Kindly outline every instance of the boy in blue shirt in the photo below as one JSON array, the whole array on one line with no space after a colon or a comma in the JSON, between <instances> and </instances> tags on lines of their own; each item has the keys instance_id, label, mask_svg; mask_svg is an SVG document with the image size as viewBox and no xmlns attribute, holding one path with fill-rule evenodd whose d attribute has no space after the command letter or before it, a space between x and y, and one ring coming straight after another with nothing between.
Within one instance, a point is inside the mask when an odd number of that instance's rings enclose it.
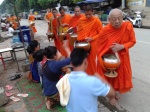
<instances>
[{"instance_id":1,"label":"boy in blue shirt","mask_svg":"<svg viewBox=\"0 0 150 112\"><path fill-rule=\"evenodd\" d=\"M97 76L91 76L89 75L85 72L88 64L87 58L88 54L84 49L75 48L72 52L70 58L71 56L71 62L73 66L73 71L69 74L68 78L71 90L70 91L70 95L68 103L66 107L67 108L67 112L98 112L98 108L97 97L100 96L108 96L110 100L114 99L115 95L115 93L111 86L105 81L97 74Z\"/></svg>"}]
</instances>

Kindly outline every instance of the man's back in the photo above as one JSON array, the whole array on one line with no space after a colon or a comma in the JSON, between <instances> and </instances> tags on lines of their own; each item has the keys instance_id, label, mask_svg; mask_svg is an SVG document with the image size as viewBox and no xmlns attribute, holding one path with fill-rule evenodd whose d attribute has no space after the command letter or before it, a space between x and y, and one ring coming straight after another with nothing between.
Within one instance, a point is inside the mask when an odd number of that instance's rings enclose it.
<instances>
[{"instance_id":1,"label":"man's back","mask_svg":"<svg viewBox=\"0 0 150 112\"><path fill-rule=\"evenodd\" d=\"M109 86L105 84L97 78L93 76L88 76L85 72L81 71L73 71L75 72L71 72L69 76L69 81L71 88L70 96L69 101L67 107L67 111L70 112L98 112L97 96L106 96L108 93L110 89L110 87Z\"/></svg>"}]
</instances>

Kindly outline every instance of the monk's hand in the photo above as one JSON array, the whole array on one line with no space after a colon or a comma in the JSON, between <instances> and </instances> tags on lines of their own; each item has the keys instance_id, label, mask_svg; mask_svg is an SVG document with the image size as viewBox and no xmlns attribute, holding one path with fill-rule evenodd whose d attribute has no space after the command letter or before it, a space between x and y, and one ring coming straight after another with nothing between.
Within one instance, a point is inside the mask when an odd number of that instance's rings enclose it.
<instances>
[{"instance_id":1,"label":"monk's hand","mask_svg":"<svg viewBox=\"0 0 150 112\"><path fill-rule=\"evenodd\" d=\"M116 43L113 43L110 47L113 52L115 53L124 49L124 45Z\"/></svg>"},{"instance_id":2,"label":"monk's hand","mask_svg":"<svg viewBox=\"0 0 150 112\"><path fill-rule=\"evenodd\" d=\"M92 38L90 37L88 37L84 39L88 42L92 41Z\"/></svg>"}]
</instances>

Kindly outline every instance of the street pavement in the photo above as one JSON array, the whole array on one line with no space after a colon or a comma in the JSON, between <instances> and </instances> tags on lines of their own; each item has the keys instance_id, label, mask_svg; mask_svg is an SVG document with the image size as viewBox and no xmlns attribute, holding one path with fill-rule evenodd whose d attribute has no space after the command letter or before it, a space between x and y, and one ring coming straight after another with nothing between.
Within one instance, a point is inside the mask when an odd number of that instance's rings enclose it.
<instances>
[{"instance_id":1,"label":"street pavement","mask_svg":"<svg viewBox=\"0 0 150 112\"><path fill-rule=\"evenodd\" d=\"M150 96L149 98L150 92L150 77L149 72L150 60L149 56L150 56L150 33L149 34L150 30L148 29L141 29L135 28L135 32L137 40L137 41L136 45L132 48L130 50L131 62L132 66L133 78L133 85L134 85L133 89L129 92L121 95L121 99L119 99L118 104L118 105L124 109L125 109L130 112L149 112L150 108L149 104L150 102ZM36 23L36 27L38 31L35 36L35 39L39 40L41 44L41 48L43 48L49 45L53 45L53 42L48 42L46 34L47 30L47 24L45 21L41 20L37 20ZM110 112L110 111L107 107L100 103L99 104L99 112ZM21 102L19 104L22 105L18 111L13 111L14 112L27 112L26 107L23 102L23 100L21 100ZM7 65L8 69L12 69L9 72L5 71L5 74L9 74L14 72L15 71L16 71L15 67L13 66L15 68L11 68L12 66L9 62L9 65ZM7 110L9 110L14 109L15 105L11 103L11 104L8 105ZM6 47L10 42L10 40L5 40L8 42L4 44L2 43L0 43L0 48L4 46ZM28 23L26 19L22 19L21 24L22 25L28 25ZM16 107L19 108L18 103L17 105L16 103ZM115 111L118 112L125 112L123 111ZM7 111L7 112L11 112L11 111ZM6 79L7 77L3 78ZM7 61L6 65L8 63ZM1 71L2 69L2 68L0 69ZM19 56L20 57L23 55Z\"/></svg>"},{"instance_id":2,"label":"street pavement","mask_svg":"<svg viewBox=\"0 0 150 112\"><path fill-rule=\"evenodd\" d=\"M119 104L129 111L132 112L149 112L150 110L150 105L149 107L150 100L150 96L149 98L150 92L150 77L149 73L150 61L149 55L150 57L150 29L141 29L135 28L135 32L137 41L136 45L132 48L130 50L131 62L132 66L133 78L133 84L134 86L132 90L128 93L121 96L122 97L119 101Z\"/></svg>"}]
</instances>

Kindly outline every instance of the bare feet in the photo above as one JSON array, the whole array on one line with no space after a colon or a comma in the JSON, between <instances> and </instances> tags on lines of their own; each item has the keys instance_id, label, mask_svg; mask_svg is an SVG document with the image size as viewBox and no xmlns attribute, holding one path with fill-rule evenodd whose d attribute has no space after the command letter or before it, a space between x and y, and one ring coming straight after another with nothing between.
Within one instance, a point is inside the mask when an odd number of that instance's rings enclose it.
<instances>
[{"instance_id":1,"label":"bare feet","mask_svg":"<svg viewBox=\"0 0 150 112\"><path fill-rule=\"evenodd\" d=\"M115 106L117 102L117 101L115 97L110 99L109 100L110 104Z\"/></svg>"},{"instance_id":2,"label":"bare feet","mask_svg":"<svg viewBox=\"0 0 150 112\"><path fill-rule=\"evenodd\" d=\"M116 93L115 95L115 99L118 100L121 98L119 94L120 93Z\"/></svg>"}]
</instances>

